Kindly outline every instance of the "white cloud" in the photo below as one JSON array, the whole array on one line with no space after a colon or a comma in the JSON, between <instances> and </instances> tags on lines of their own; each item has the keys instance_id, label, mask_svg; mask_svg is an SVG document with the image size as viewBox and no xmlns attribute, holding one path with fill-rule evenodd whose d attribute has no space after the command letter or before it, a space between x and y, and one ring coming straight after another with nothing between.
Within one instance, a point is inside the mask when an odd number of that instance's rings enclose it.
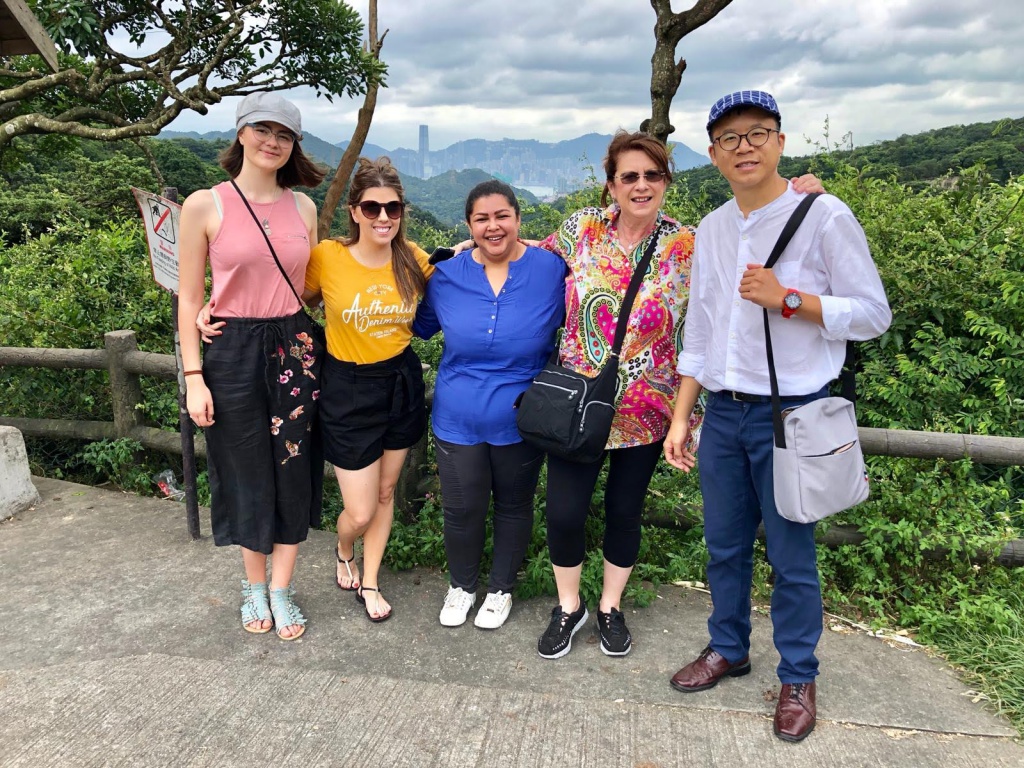
<instances>
[{"instance_id":1,"label":"white cloud","mask_svg":"<svg viewBox=\"0 0 1024 768\"><path fill-rule=\"evenodd\" d=\"M721 15L682 40L677 53L688 65L673 105L674 138L701 152L707 143L703 128L709 106L719 95L750 86L772 90L781 105L791 153L808 151L802 136L819 137L826 117L831 121L833 138L850 131L858 145L943 126L1024 115L1019 46L1024 33L1024 4L1017 0L992 0L980 7L957 0L864 0L854 3L831 0L735 0ZM653 51L654 10L644 0L583 0L577 3L535 0L466 3L459 0L408 0L380 3L380 26L389 29L382 54L389 67L389 87L380 93L369 141L388 148L417 146L419 124L429 124L433 149L467 138L531 138L554 142L590 132L610 133L620 127L636 128L649 113L650 57ZM302 107L306 130L332 142L349 138L359 104L345 98L328 102L301 88L290 94ZM234 102L212 108L207 118L185 114L170 127L175 130L221 130L232 125ZM693 3L675 2L677 12Z\"/></svg>"}]
</instances>

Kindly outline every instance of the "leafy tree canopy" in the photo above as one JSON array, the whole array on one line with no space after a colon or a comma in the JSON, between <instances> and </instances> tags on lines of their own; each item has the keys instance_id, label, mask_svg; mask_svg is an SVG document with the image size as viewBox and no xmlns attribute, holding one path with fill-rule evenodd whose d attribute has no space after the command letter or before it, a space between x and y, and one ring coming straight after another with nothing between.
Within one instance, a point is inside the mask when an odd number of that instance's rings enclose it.
<instances>
[{"instance_id":1,"label":"leafy tree canopy","mask_svg":"<svg viewBox=\"0 0 1024 768\"><path fill-rule=\"evenodd\" d=\"M329 99L335 95L355 96L365 91L368 82L383 80L385 67L362 50L363 25L356 10L336 0L188 0L28 0L61 51L59 72L45 72L40 57L28 56L0 59L0 149L23 134L54 133L104 140L115 140L156 134L187 108L202 114L225 97L308 85Z\"/></svg>"}]
</instances>

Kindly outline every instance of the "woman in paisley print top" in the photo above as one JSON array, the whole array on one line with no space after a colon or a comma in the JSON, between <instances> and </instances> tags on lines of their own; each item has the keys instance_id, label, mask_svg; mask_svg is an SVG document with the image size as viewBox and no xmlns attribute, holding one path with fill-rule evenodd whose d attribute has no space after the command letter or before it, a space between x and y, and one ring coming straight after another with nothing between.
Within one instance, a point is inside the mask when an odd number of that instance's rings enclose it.
<instances>
[{"instance_id":1,"label":"woman in paisley print top","mask_svg":"<svg viewBox=\"0 0 1024 768\"><path fill-rule=\"evenodd\" d=\"M590 377L597 374L609 354L620 308L634 269L653 237L657 245L632 307L620 359L616 411L606 449L608 471L604 494L605 528L603 586L597 610L602 652L611 656L625 656L631 649L631 637L620 609L621 597L639 552L643 505L671 419L678 377L674 369L681 345L694 242L694 227L678 223L660 210L672 178L671 161L665 146L649 134L619 131L612 139L603 163L607 178L601 201L605 208L585 208L573 214L539 246L560 255L570 268L566 283L566 326L559 348L561 363ZM569 462L549 454L546 509L548 542L559 601L537 646L542 658L557 658L569 652L573 635L587 622L588 611L578 590L585 556L585 523L604 458L589 464ZM821 189L817 179L808 175L797 182L803 192ZM691 436L697 431L699 415L691 426Z\"/></svg>"},{"instance_id":2,"label":"woman in paisley print top","mask_svg":"<svg viewBox=\"0 0 1024 768\"><path fill-rule=\"evenodd\" d=\"M566 281L566 327L559 349L562 364L588 376L597 375L608 357L621 304L636 264L640 261L652 237L658 242L632 308L620 358L617 409L606 448L609 466L605 490L604 581L597 614L603 653L620 656L630 652L631 640L620 609L621 596L639 552L641 514L648 485L658 461L671 416L677 377L675 363L682 335L695 230L668 217L660 209L672 175L666 146L648 134L619 131L613 138L604 162L607 180L601 199L606 208L585 208L573 214L540 246L563 257L571 271ZM605 459L584 465L549 455L546 511L549 548L559 597L549 625L537 644L544 658L557 658L569 652L572 638L589 616L578 587L586 554L584 528L593 492Z\"/></svg>"}]
</instances>

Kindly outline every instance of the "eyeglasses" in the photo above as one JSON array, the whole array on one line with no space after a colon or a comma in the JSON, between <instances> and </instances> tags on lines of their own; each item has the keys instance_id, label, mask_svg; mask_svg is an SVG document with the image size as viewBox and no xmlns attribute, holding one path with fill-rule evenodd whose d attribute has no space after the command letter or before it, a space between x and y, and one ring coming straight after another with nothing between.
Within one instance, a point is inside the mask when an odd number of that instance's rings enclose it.
<instances>
[{"instance_id":1,"label":"eyeglasses","mask_svg":"<svg viewBox=\"0 0 1024 768\"><path fill-rule=\"evenodd\" d=\"M371 200L366 200L357 204L363 215L370 219L375 219L379 218L381 211L384 210L388 218L394 220L400 219L403 215L405 204L400 201L390 201L386 203L382 203Z\"/></svg>"},{"instance_id":2,"label":"eyeglasses","mask_svg":"<svg viewBox=\"0 0 1024 768\"><path fill-rule=\"evenodd\" d=\"M613 178L624 184L635 184L640 180L642 174L635 172L627 172L618 175ZM662 181L666 176L665 171L650 170L644 172L642 176L647 183L654 183Z\"/></svg>"},{"instance_id":3,"label":"eyeglasses","mask_svg":"<svg viewBox=\"0 0 1024 768\"><path fill-rule=\"evenodd\" d=\"M272 135L275 136L279 144L283 146L290 146L296 141L297 137L291 131L274 131L266 125L259 123L246 123L252 130L257 139L262 142L268 141Z\"/></svg>"},{"instance_id":4,"label":"eyeglasses","mask_svg":"<svg viewBox=\"0 0 1024 768\"><path fill-rule=\"evenodd\" d=\"M764 145L768 140L772 132L779 133L777 129L759 128L752 129L744 134L739 134L732 132L728 132L723 134L714 140L724 151L734 151L738 149L743 139L746 139L748 144L752 147L759 147Z\"/></svg>"}]
</instances>

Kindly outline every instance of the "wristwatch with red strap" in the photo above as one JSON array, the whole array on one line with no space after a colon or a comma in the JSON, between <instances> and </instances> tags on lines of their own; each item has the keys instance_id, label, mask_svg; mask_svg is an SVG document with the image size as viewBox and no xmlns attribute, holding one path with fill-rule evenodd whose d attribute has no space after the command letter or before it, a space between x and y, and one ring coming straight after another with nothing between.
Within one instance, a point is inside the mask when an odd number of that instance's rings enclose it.
<instances>
[{"instance_id":1,"label":"wristwatch with red strap","mask_svg":"<svg viewBox=\"0 0 1024 768\"><path fill-rule=\"evenodd\" d=\"M788 289L783 300L782 317L787 319L793 316L802 305L802 298L799 292L794 289Z\"/></svg>"}]
</instances>

